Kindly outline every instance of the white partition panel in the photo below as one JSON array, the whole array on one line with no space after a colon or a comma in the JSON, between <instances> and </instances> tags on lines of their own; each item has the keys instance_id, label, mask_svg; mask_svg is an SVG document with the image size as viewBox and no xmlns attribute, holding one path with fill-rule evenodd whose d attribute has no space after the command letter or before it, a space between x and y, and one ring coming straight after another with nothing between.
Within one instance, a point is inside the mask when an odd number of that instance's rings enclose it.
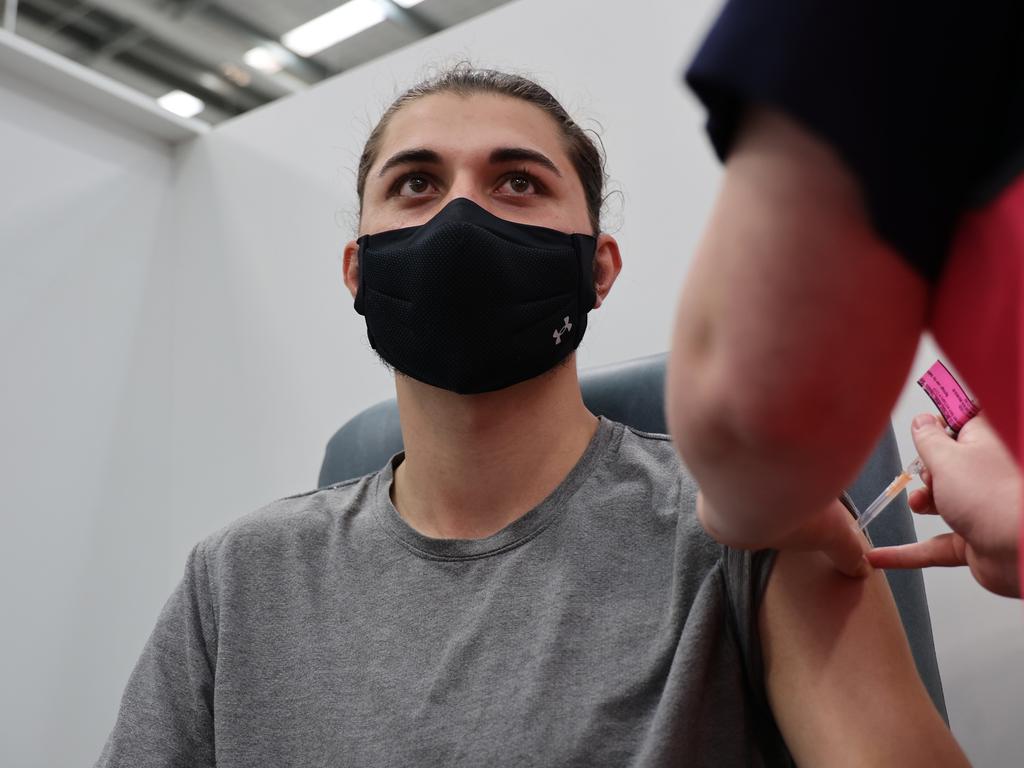
<instances>
[{"instance_id":1,"label":"white partition panel","mask_svg":"<svg viewBox=\"0 0 1024 768\"><path fill-rule=\"evenodd\" d=\"M84 764L94 760L135 657L180 569L180 548L163 549L178 528L167 499L171 389L170 330L174 296L169 273L174 253L160 226L169 209L173 157L169 145L2 70L0 74L0 402L0 475L3 479L3 528L0 537L0 582L4 594L0 654L0 720L0 765L21 768Z\"/></svg>"}]
</instances>

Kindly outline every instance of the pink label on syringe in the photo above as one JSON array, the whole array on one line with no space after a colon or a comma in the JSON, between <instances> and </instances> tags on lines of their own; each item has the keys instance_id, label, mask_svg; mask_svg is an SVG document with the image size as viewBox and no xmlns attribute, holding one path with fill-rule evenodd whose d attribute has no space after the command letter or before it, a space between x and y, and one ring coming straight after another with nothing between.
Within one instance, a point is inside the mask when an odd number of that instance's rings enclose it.
<instances>
[{"instance_id":1,"label":"pink label on syringe","mask_svg":"<svg viewBox=\"0 0 1024 768\"><path fill-rule=\"evenodd\" d=\"M941 361L937 361L917 382L925 391L932 400L953 432L958 432L966 422L979 413L980 407L975 404Z\"/></svg>"}]
</instances>

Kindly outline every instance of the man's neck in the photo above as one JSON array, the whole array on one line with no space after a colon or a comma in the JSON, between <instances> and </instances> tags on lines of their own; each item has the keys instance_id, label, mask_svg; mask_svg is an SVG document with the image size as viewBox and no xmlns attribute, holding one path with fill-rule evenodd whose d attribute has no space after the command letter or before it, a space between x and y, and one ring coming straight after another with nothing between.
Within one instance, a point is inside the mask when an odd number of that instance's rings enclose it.
<instances>
[{"instance_id":1,"label":"man's neck","mask_svg":"<svg viewBox=\"0 0 1024 768\"><path fill-rule=\"evenodd\" d=\"M459 395L399 376L396 383L406 459L397 468L391 496L402 518L419 533L436 538L480 539L496 533L540 503L561 483L583 454L597 429L597 419L584 406L573 360L551 372L503 390L477 395Z\"/></svg>"}]
</instances>

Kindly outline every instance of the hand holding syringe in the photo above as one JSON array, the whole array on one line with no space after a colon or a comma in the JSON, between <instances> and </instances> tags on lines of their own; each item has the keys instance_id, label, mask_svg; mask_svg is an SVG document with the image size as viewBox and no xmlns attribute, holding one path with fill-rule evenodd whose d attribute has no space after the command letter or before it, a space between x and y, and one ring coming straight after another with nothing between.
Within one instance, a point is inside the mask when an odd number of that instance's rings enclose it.
<instances>
[{"instance_id":1,"label":"hand holding syringe","mask_svg":"<svg viewBox=\"0 0 1024 768\"><path fill-rule=\"evenodd\" d=\"M971 399L942 363L937 361L918 382L940 410L947 424L947 433L955 437L961 427L980 412L980 408ZM911 481L915 475L919 475L926 469L921 459L917 456L858 517L857 526L859 530L864 530L891 502L895 500Z\"/></svg>"},{"instance_id":2,"label":"hand holding syringe","mask_svg":"<svg viewBox=\"0 0 1024 768\"><path fill-rule=\"evenodd\" d=\"M965 424L954 441L932 414L920 414L913 421L913 440L928 471L923 473L924 487L911 494L909 502L913 512L938 515L950 530L918 542L872 548L865 555L874 568L891 569L966 566L980 585L998 595L1019 597L1021 593L1019 570L1019 503L1024 496L1024 477L1014 457L981 413Z\"/></svg>"}]
</instances>

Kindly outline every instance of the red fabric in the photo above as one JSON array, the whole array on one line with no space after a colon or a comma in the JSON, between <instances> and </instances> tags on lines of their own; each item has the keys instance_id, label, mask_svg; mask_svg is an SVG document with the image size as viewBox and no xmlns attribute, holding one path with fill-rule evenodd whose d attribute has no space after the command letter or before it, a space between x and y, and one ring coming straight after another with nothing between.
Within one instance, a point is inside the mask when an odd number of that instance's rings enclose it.
<instances>
[{"instance_id":1,"label":"red fabric","mask_svg":"<svg viewBox=\"0 0 1024 768\"><path fill-rule=\"evenodd\" d=\"M984 209L964 216L958 228L947 265L939 284L931 310L930 325L936 340L973 390L989 419L1024 471L1024 375L1021 345L1024 340L1024 175L1021 175ZM1020 570L1024 586L1024 557L1020 557ZM1024 552L1024 528L1022 524L1020 552Z\"/></svg>"}]
</instances>

